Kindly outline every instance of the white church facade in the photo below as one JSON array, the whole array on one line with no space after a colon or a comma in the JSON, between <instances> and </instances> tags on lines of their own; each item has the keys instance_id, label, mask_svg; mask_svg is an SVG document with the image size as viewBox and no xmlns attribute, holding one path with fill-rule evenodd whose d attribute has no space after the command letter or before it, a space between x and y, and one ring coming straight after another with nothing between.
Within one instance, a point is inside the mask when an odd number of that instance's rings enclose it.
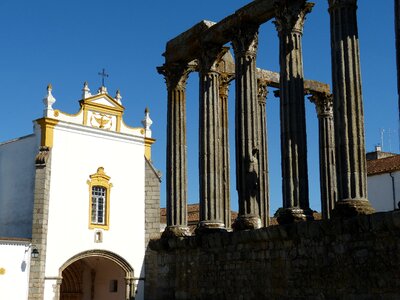
<instances>
[{"instance_id":1,"label":"white church facade","mask_svg":"<svg viewBox=\"0 0 400 300\"><path fill-rule=\"evenodd\" d=\"M151 235L159 233L159 192L160 176L151 163L151 146L155 141L151 136L151 121L147 108L141 127L128 127L123 120L124 109L118 90L115 97L111 97L103 85L93 96L85 82L78 114L72 115L53 109L54 99L50 85L44 100L45 107L43 118L35 120L33 134L6 142L0 143L0 254L0 299L83 300L144 299L144 266L146 245Z\"/></svg>"}]
</instances>

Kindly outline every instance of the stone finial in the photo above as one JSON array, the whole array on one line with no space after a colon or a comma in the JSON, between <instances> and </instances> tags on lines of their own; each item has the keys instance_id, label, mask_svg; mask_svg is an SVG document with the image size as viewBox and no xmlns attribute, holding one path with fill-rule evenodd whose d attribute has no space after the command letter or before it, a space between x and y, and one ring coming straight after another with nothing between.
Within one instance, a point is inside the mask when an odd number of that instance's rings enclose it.
<instances>
[{"instance_id":1,"label":"stone finial","mask_svg":"<svg viewBox=\"0 0 400 300\"><path fill-rule=\"evenodd\" d=\"M50 83L47 87L47 94L43 100L44 106L45 106L44 113L44 117L51 117L54 115L52 114L53 110L52 106L56 101L56 100L52 94L52 86Z\"/></svg>"},{"instance_id":2,"label":"stone finial","mask_svg":"<svg viewBox=\"0 0 400 300\"><path fill-rule=\"evenodd\" d=\"M150 118L149 114L149 110L148 107L146 107L145 112L145 117L141 122L145 129L145 137L149 137L150 138L152 133L150 127L151 126L153 122Z\"/></svg>"},{"instance_id":3,"label":"stone finial","mask_svg":"<svg viewBox=\"0 0 400 300\"><path fill-rule=\"evenodd\" d=\"M122 97L120 93L120 92L119 88L116 92L115 99L119 104L123 104L122 103L121 101Z\"/></svg>"},{"instance_id":4,"label":"stone finial","mask_svg":"<svg viewBox=\"0 0 400 300\"><path fill-rule=\"evenodd\" d=\"M98 90L98 94L107 94L107 88L105 86L101 86Z\"/></svg>"},{"instance_id":5,"label":"stone finial","mask_svg":"<svg viewBox=\"0 0 400 300\"><path fill-rule=\"evenodd\" d=\"M85 99L92 96L90 92L90 90L88 86L88 82L86 81L85 80L84 85L82 91L82 99Z\"/></svg>"}]
</instances>

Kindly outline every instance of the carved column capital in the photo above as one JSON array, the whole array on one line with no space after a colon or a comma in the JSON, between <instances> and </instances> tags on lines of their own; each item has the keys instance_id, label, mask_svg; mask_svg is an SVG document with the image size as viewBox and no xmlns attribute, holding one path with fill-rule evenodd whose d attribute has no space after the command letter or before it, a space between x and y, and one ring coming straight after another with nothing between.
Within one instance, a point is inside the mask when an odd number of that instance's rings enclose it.
<instances>
[{"instance_id":1,"label":"carved column capital","mask_svg":"<svg viewBox=\"0 0 400 300\"><path fill-rule=\"evenodd\" d=\"M228 48L209 43L205 43L203 44L202 45L202 49L198 63L198 68L201 73L218 72L218 67L221 62L224 55L229 50Z\"/></svg>"},{"instance_id":2,"label":"carved column capital","mask_svg":"<svg viewBox=\"0 0 400 300\"><path fill-rule=\"evenodd\" d=\"M311 92L311 94L309 97L310 101L316 105L316 109L318 117L318 118L322 118L333 117L333 95L329 93L319 92Z\"/></svg>"},{"instance_id":3,"label":"carved column capital","mask_svg":"<svg viewBox=\"0 0 400 300\"><path fill-rule=\"evenodd\" d=\"M276 1L274 5L275 5L275 19L274 23L278 32L278 35L282 35L289 34L295 32L301 34L303 33L303 29L306 16L312 9L315 3L301 3L297 2L294 4L289 6L287 1Z\"/></svg>"},{"instance_id":4,"label":"carved column capital","mask_svg":"<svg viewBox=\"0 0 400 300\"><path fill-rule=\"evenodd\" d=\"M158 73L163 75L165 79L168 89L173 89L177 88L182 89L186 89L186 84L189 74L197 68L195 62L185 63L175 62L173 63L167 63L162 66L157 68Z\"/></svg>"},{"instance_id":5,"label":"carved column capital","mask_svg":"<svg viewBox=\"0 0 400 300\"><path fill-rule=\"evenodd\" d=\"M247 23L249 24L244 24L236 29L236 33L235 37L232 41L232 45L236 56L250 56L255 58L257 53L258 45L258 33L259 25L255 24Z\"/></svg>"},{"instance_id":6,"label":"carved column capital","mask_svg":"<svg viewBox=\"0 0 400 300\"><path fill-rule=\"evenodd\" d=\"M265 104L266 102L266 98L268 94L268 80L259 78L258 80L257 78L257 84L258 98L258 102L262 104Z\"/></svg>"},{"instance_id":7,"label":"carved column capital","mask_svg":"<svg viewBox=\"0 0 400 300\"><path fill-rule=\"evenodd\" d=\"M219 93L220 97L224 97L226 100L228 96L230 82L234 79L234 74L231 74L223 72L224 73L220 73L219 80Z\"/></svg>"}]
</instances>

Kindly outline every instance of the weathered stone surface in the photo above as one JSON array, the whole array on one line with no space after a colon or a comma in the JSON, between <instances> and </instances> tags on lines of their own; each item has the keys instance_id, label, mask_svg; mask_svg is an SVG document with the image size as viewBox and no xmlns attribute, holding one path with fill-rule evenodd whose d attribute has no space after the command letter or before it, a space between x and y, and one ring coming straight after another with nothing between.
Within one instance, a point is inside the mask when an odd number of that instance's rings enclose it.
<instances>
[{"instance_id":1,"label":"weathered stone surface","mask_svg":"<svg viewBox=\"0 0 400 300\"><path fill-rule=\"evenodd\" d=\"M259 214L261 221L261 226L265 227L269 225L269 217L270 215L269 210L270 206L269 199L269 184L268 161L268 149L267 120L266 103L266 99L268 92L268 87L267 89L268 81L261 79L257 79L258 100L259 110L259 127L260 135L259 158L259 187L258 200Z\"/></svg>"},{"instance_id":2,"label":"weathered stone surface","mask_svg":"<svg viewBox=\"0 0 400 300\"><path fill-rule=\"evenodd\" d=\"M302 2L288 2L284 1L276 4L276 12L275 23L278 33L280 44L280 105L281 127L281 155L282 177L282 187L284 215L277 220L287 222L291 220L295 221L303 219L302 214L307 219L312 219L312 212L309 208L307 152L306 124L305 115L304 92L304 83L302 49L302 36L306 13L307 15L311 10L314 4ZM288 216L292 210L293 217Z\"/></svg>"},{"instance_id":3,"label":"weathered stone surface","mask_svg":"<svg viewBox=\"0 0 400 300\"><path fill-rule=\"evenodd\" d=\"M170 225L172 226L167 226L162 234L162 238L180 237L189 236L190 236L190 232L188 227L177 225Z\"/></svg>"},{"instance_id":4,"label":"weathered stone surface","mask_svg":"<svg viewBox=\"0 0 400 300\"><path fill-rule=\"evenodd\" d=\"M400 236L398 232L400 225L400 211L360 216L354 218L303 222L287 225L272 226L250 231L228 232L177 239L167 246L162 240L151 241L153 266L150 273L146 271L146 280L153 282L152 289L145 295L149 299L297 299L398 299L400 295Z\"/></svg>"},{"instance_id":5,"label":"weathered stone surface","mask_svg":"<svg viewBox=\"0 0 400 300\"><path fill-rule=\"evenodd\" d=\"M258 44L258 25L251 23L249 24L243 24L236 29L236 34L232 42L235 55L235 73L236 78L235 93L236 97L235 114L235 120L236 136L235 140L236 152L236 181L238 194L239 210L239 216L259 215L259 204L257 200L259 189L259 149L260 145L259 136L259 123L258 98L256 76L256 59ZM236 226L237 229L243 226Z\"/></svg>"},{"instance_id":6,"label":"weathered stone surface","mask_svg":"<svg viewBox=\"0 0 400 300\"><path fill-rule=\"evenodd\" d=\"M221 227L223 227L224 211L224 200L222 190L223 170L220 166L224 163L221 143L222 139L221 108L221 103L219 93L220 74L218 71L218 66L222 62L222 58L228 50L227 48L213 47L213 45L203 45L203 52L199 60L198 66L199 70L200 101L199 128L199 167L200 221L212 221L212 223L219 222Z\"/></svg>"},{"instance_id":7,"label":"weathered stone surface","mask_svg":"<svg viewBox=\"0 0 400 300\"><path fill-rule=\"evenodd\" d=\"M39 152L36 157L35 162L36 167L35 176L34 204L33 211L34 211L32 223L32 245L34 245L39 253L39 257L31 259L29 278L29 287L28 300L42 300L44 296L45 270L46 262L47 240L48 225L50 184L51 174L51 148L41 146Z\"/></svg>"},{"instance_id":8,"label":"weathered stone surface","mask_svg":"<svg viewBox=\"0 0 400 300\"><path fill-rule=\"evenodd\" d=\"M259 215L252 214L249 214L245 215L239 215L232 226L233 230L237 231L244 230L253 229L257 229L261 227L261 220Z\"/></svg>"},{"instance_id":9,"label":"weathered stone surface","mask_svg":"<svg viewBox=\"0 0 400 300\"><path fill-rule=\"evenodd\" d=\"M329 8L331 27L331 35L332 75L334 102L334 111L336 154L338 194L337 214L341 213L346 216L350 216L356 213L365 214L374 212L367 199L367 189L365 149L363 105L361 86L361 80L360 59L357 24L357 0L329 0ZM358 205L357 201L361 201Z\"/></svg>"},{"instance_id":10,"label":"weathered stone surface","mask_svg":"<svg viewBox=\"0 0 400 300\"><path fill-rule=\"evenodd\" d=\"M333 119L333 95L329 93L323 93L312 91L309 99L315 104L318 117L319 143L320 175L321 205L322 214L323 218L330 218L333 209L337 200L336 158L335 149L334 124Z\"/></svg>"},{"instance_id":11,"label":"weathered stone surface","mask_svg":"<svg viewBox=\"0 0 400 300\"><path fill-rule=\"evenodd\" d=\"M158 68L158 72L164 75L166 80L168 92L167 115L167 163L166 180L167 226L178 226L187 227L187 161L186 124L186 82L190 72L194 70L194 64L168 63L163 66Z\"/></svg>"}]
</instances>

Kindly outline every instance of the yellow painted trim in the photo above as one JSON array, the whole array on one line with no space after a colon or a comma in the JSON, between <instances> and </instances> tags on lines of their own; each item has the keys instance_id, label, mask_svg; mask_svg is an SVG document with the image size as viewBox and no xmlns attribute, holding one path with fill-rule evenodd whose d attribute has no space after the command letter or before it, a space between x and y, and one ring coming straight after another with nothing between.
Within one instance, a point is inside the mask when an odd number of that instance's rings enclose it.
<instances>
[{"instance_id":1,"label":"yellow painted trim","mask_svg":"<svg viewBox=\"0 0 400 300\"><path fill-rule=\"evenodd\" d=\"M118 115L120 116L116 116L116 131L119 132L121 131L121 125L122 115Z\"/></svg>"},{"instance_id":2,"label":"yellow painted trim","mask_svg":"<svg viewBox=\"0 0 400 300\"><path fill-rule=\"evenodd\" d=\"M84 111L83 116L83 125L86 125L87 127L88 112L87 110L83 109L83 113Z\"/></svg>"},{"instance_id":3,"label":"yellow painted trim","mask_svg":"<svg viewBox=\"0 0 400 300\"><path fill-rule=\"evenodd\" d=\"M54 119L46 118L42 118L35 121L40 125L41 129L41 146L53 147L54 126L58 124L59 121Z\"/></svg>"},{"instance_id":4,"label":"yellow painted trim","mask_svg":"<svg viewBox=\"0 0 400 300\"><path fill-rule=\"evenodd\" d=\"M84 104L82 105L82 109L88 110L92 110L106 113L111 114L118 115L122 115L124 111L124 110L117 108L110 107L102 104L91 103L89 104Z\"/></svg>"},{"instance_id":5,"label":"yellow painted trim","mask_svg":"<svg viewBox=\"0 0 400 300\"><path fill-rule=\"evenodd\" d=\"M79 116L82 111L82 109L80 109L77 113L73 114L66 113L59 110L54 110L54 116L57 117L61 114L64 115L71 117L75 117Z\"/></svg>"},{"instance_id":6,"label":"yellow painted trim","mask_svg":"<svg viewBox=\"0 0 400 300\"><path fill-rule=\"evenodd\" d=\"M152 144L154 144L156 140L151 138L147 138L143 139L145 140L145 156L150 162L151 160L151 148Z\"/></svg>"},{"instance_id":7,"label":"yellow painted trim","mask_svg":"<svg viewBox=\"0 0 400 300\"><path fill-rule=\"evenodd\" d=\"M85 104L98 105L100 104L96 103L92 103L96 100L104 97L111 101L117 108L118 106L120 110L122 110L126 109L113 98L107 94L99 94L80 100L81 105Z\"/></svg>"},{"instance_id":8,"label":"yellow painted trim","mask_svg":"<svg viewBox=\"0 0 400 300\"><path fill-rule=\"evenodd\" d=\"M110 192L113 185L109 181L110 177L105 174L103 167L99 167L96 173L89 176L91 178L86 182L89 186L89 229L93 229L98 228L102 229L107 230L109 229L110 221L109 217L110 213ZM106 188L106 194L105 217L105 225L97 224L93 224L91 219L92 213L92 188L95 186L100 186Z\"/></svg>"}]
</instances>

